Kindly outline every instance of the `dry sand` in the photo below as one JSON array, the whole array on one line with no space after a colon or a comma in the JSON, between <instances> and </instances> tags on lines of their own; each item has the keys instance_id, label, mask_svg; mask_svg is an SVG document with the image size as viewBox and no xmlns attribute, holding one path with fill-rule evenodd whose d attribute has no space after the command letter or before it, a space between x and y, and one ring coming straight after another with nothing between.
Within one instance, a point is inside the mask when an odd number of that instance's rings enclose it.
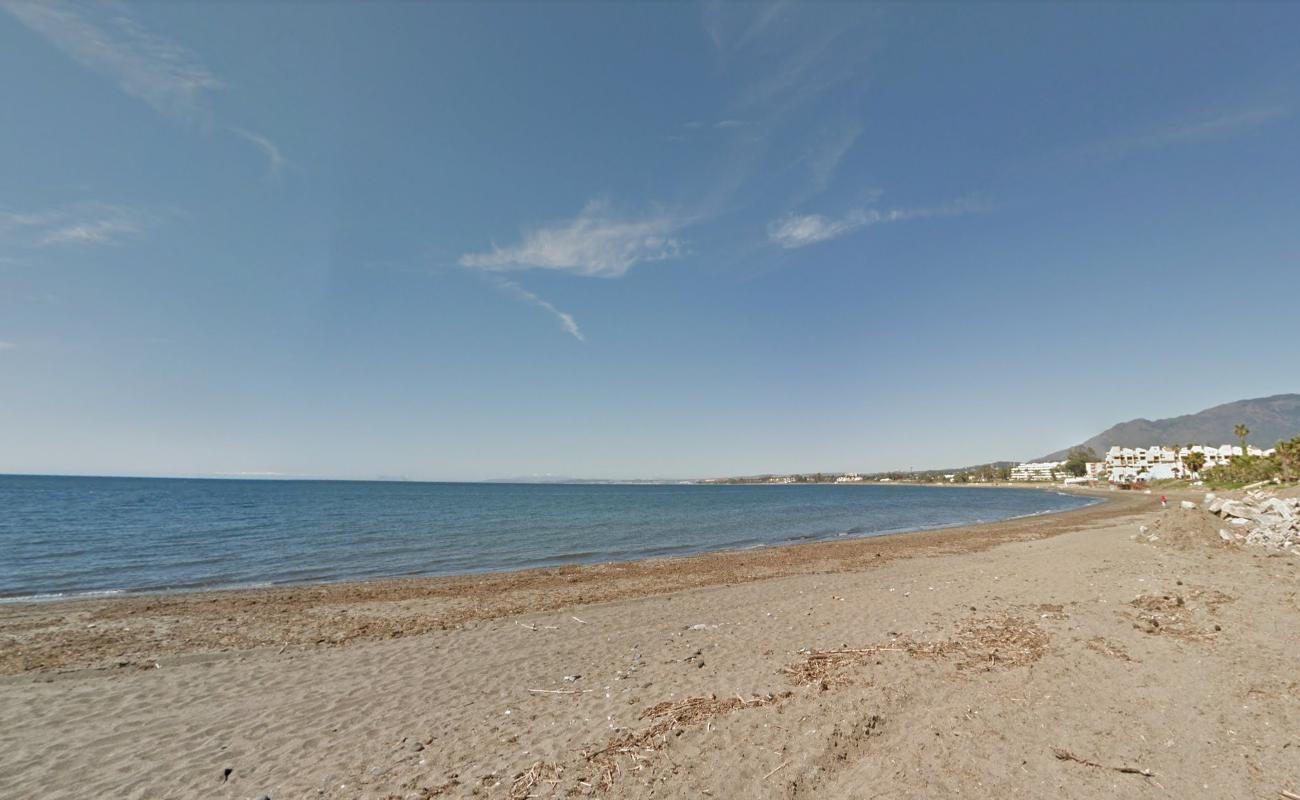
<instances>
[{"instance_id":1,"label":"dry sand","mask_svg":"<svg viewBox=\"0 0 1300 800\"><path fill-rule=\"evenodd\" d=\"M1160 509L1154 496L1122 494L1101 507L986 526L676 560L476 577L0 607L0 798L21 798L610 797L943 798L1279 798L1285 790L1300 793L1299 558L1216 544L1194 512ZM1132 539L1140 524L1168 534L1154 542Z\"/></svg>"}]
</instances>

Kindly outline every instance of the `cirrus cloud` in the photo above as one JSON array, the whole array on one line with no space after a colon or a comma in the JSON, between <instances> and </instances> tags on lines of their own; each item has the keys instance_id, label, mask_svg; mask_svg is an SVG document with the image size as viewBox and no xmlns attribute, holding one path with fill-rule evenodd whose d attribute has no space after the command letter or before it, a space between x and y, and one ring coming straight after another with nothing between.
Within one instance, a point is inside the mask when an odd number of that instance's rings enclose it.
<instances>
[{"instance_id":1,"label":"cirrus cloud","mask_svg":"<svg viewBox=\"0 0 1300 800\"><path fill-rule=\"evenodd\" d=\"M786 249L796 249L838 238L863 228L879 224L926 218L956 216L986 210L985 204L972 200L964 200L956 203L935 208L882 210L865 208L853 209L842 216L833 218L818 214L797 215L791 214L769 223L767 231L769 241Z\"/></svg>"},{"instance_id":2,"label":"cirrus cloud","mask_svg":"<svg viewBox=\"0 0 1300 800\"><path fill-rule=\"evenodd\" d=\"M551 303L507 278L499 276L493 276L495 284L502 290L522 300L545 310L556 319L564 330L578 340L585 343L586 339L573 316L559 309Z\"/></svg>"},{"instance_id":3,"label":"cirrus cloud","mask_svg":"<svg viewBox=\"0 0 1300 800\"><path fill-rule=\"evenodd\" d=\"M148 32L131 17L124 6L112 2L79 4L51 1L47 2L17 2L0 4L22 24L45 38L55 47L87 68L110 77L122 91L145 102L161 114L189 123L204 122L209 115L204 103L205 93L222 87L222 82L187 49L178 44Z\"/></svg>"},{"instance_id":4,"label":"cirrus cloud","mask_svg":"<svg viewBox=\"0 0 1300 800\"><path fill-rule=\"evenodd\" d=\"M544 269L563 271L586 277L620 278L637 264L672 259L682 254L682 243L673 235L682 224L665 213L635 219L619 218L611 214L605 202L591 202L575 218L540 227L525 233L518 244L505 247L494 245L490 251L463 254L458 263L464 267L493 271Z\"/></svg>"},{"instance_id":5,"label":"cirrus cloud","mask_svg":"<svg viewBox=\"0 0 1300 800\"><path fill-rule=\"evenodd\" d=\"M140 235L153 221L152 215L135 208L104 203L81 203L37 211L17 212L0 208L0 244L27 249L72 246L97 246L118 244Z\"/></svg>"}]
</instances>

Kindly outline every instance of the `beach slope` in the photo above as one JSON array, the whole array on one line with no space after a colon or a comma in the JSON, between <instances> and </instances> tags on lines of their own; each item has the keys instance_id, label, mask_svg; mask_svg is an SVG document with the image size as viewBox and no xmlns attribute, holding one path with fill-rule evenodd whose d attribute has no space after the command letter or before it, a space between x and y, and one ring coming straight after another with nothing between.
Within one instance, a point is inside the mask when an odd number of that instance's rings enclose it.
<instances>
[{"instance_id":1,"label":"beach slope","mask_svg":"<svg viewBox=\"0 0 1300 800\"><path fill-rule=\"evenodd\" d=\"M1178 530L1180 509L1159 510L1147 495L1068 513L955 530L668 561L462 578L0 608L4 676L0 681L0 793L7 797L379 798L608 796L613 797L1271 797L1300 788L1300 693L1294 655L1300 643L1297 558L1191 540L1134 538L1140 524Z\"/></svg>"}]
</instances>

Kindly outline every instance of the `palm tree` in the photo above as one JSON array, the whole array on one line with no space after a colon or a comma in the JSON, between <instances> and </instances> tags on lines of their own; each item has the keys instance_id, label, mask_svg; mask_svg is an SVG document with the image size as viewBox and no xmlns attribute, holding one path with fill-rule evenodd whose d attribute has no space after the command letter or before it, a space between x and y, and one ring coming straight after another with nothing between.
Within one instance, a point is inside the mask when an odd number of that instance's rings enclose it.
<instances>
[{"instance_id":1,"label":"palm tree","mask_svg":"<svg viewBox=\"0 0 1300 800\"><path fill-rule=\"evenodd\" d=\"M1205 457L1203 453L1199 452L1191 452L1184 458L1184 464L1189 473L1193 475L1198 474L1205 464Z\"/></svg>"},{"instance_id":2,"label":"palm tree","mask_svg":"<svg viewBox=\"0 0 1300 800\"><path fill-rule=\"evenodd\" d=\"M1235 435L1239 437L1241 441L1242 455L1247 456L1247 438L1250 432L1249 428L1243 424L1237 424L1234 429Z\"/></svg>"}]
</instances>

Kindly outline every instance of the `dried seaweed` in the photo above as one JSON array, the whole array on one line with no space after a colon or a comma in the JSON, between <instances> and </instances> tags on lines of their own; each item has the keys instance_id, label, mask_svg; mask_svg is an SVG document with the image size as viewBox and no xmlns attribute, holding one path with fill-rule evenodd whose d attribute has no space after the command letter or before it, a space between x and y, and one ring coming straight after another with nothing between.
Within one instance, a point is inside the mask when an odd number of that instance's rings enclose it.
<instances>
[{"instance_id":1,"label":"dried seaweed","mask_svg":"<svg viewBox=\"0 0 1300 800\"><path fill-rule=\"evenodd\" d=\"M714 718L744 709L778 705L793 695L787 691L776 695L752 696L749 700L738 696L719 699L716 695L695 697L675 702L663 702L643 710L638 719L653 721L648 727L613 738L602 749L586 754L587 759L601 770L597 787L603 791L609 788L620 771L619 758L626 758L633 763L632 770L639 770L648 758L646 753L655 753L664 746L670 733L708 722Z\"/></svg>"},{"instance_id":2,"label":"dried seaweed","mask_svg":"<svg viewBox=\"0 0 1300 800\"><path fill-rule=\"evenodd\" d=\"M824 689L852 682L852 678L844 673L846 668L867 663L883 652L901 652L916 657L958 657L957 668L962 669L1024 666L1039 660L1045 652L1049 639L1049 635L1035 624L1011 615L1000 615L966 622L959 630L956 639L921 642L900 638L889 643L854 649L816 650L807 653L803 661L786 667L782 670L798 685L819 685Z\"/></svg>"},{"instance_id":3,"label":"dried seaweed","mask_svg":"<svg viewBox=\"0 0 1300 800\"><path fill-rule=\"evenodd\" d=\"M1087 648L1097 653L1123 661L1130 662L1136 661L1118 644L1110 641L1101 636L1097 636L1089 640L1086 644Z\"/></svg>"},{"instance_id":4,"label":"dried seaweed","mask_svg":"<svg viewBox=\"0 0 1300 800\"><path fill-rule=\"evenodd\" d=\"M1142 595L1129 602L1137 610L1135 627L1151 634L1166 635L1185 640L1204 640L1214 638L1219 626L1214 625L1212 631L1204 614L1217 612L1219 606L1234 600L1232 596L1211 588L1190 588L1186 589L1186 597L1180 594Z\"/></svg>"},{"instance_id":5,"label":"dried seaweed","mask_svg":"<svg viewBox=\"0 0 1300 800\"><path fill-rule=\"evenodd\" d=\"M558 764L537 760L529 768L515 776L511 786L510 795L511 800L521 800L535 796L532 791L539 783L559 783L564 767Z\"/></svg>"}]
</instances>

